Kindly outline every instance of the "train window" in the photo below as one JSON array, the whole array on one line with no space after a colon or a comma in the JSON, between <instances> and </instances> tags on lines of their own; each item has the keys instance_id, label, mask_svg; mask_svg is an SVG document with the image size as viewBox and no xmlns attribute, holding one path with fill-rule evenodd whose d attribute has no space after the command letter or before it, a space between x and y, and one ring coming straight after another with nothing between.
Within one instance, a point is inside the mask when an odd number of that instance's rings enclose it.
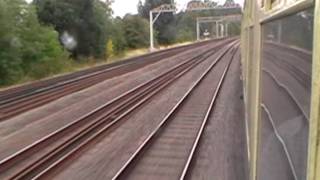
<instances>
[{"instance_id":1,"label":"train window","mask_svg":"<svg viewBox=\"0 0 320 180\"><path fill-rule=\"evenodd\" d=\"M311 91L313 27L313 19L314 13L313 9L308 9L303 11L262 25L263 32L262 67L262 78L261 89L262 93L261 108L261 119L259 141L258 174L258 180L306 180L309 122Z\"/></svg>"}]
</instances>

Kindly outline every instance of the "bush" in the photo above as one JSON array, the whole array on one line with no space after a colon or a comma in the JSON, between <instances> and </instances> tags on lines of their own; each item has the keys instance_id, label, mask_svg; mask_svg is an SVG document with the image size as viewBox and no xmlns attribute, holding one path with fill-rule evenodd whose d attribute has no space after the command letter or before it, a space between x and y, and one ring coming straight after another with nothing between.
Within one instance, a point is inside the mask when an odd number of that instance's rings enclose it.
<instances>
[{"instance_id":1,"label":"bush","mask_svg":"<svg viewBox=\"0 0 320 180\"><path fill-rule=\"evenodd\" d=\"M149 43L149 22L146 20L142 18L137 15L126 15L123 20L124 26L125 35L127 42L127 44L129 48L136 48L147 47Z\"/></svg>"},{"instance_id":2,"label":"bush","mask_svg":"<svg viewBox=\"0 0 320 180\"><path fill-rule=\"evenodd\" d=\"M25 76L29 76L32 78L39 78L62 71L64 67L65 60L67 59L68 55L62 48L58 40L58 33L50 27L41 26L38 21L34 7L26 3L22 0L0 0L0 27L1 25L0 34L0 85L4 85L11 84L19 80Z\"/></svg>"},{"instance_id":3,"label":"bush","mask_svg":"<svg viewBox=\"0 0 320 180\"><path fill-rule=\"evenodd\" d=\"M106 46L106 59L107 59L113 56L114 54L114 50L112 49L114 49L113 45L113 41L110 39L109 39Z\"/></svg>"}]
</instances>

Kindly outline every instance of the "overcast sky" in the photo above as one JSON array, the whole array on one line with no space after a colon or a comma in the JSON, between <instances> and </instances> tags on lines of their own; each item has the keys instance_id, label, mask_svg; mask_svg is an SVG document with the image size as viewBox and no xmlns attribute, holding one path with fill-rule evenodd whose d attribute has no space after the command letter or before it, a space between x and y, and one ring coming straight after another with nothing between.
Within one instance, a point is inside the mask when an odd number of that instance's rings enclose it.
<instances>
[{"instance_id":1,"label":"overcast sky","mask_svg":"<svg viewBox=\"0 0 320 180\"><path fill-rule=\"evenodd\" d=\"M113 3L112 8L114 12L114 16L119 16L123 17L126 13L130 13L134 14L137 13L137 5L139 1L140 0L115 0L114 5ZM178 4L177 5L178 10L185 8L190 0L176 0L174 1ZM235 0L235 2L240 4L242 7L244 0ZM220 4L222 4L226 1L224 0L215 0ZM141 1L144 2L144 0Z\"/></svg>"},{"instance_id":2,"label":"overcast sky","mask_svg":"<svg viewBox=\"0 0 320 180\"><path fill-rule=\"evenodd\" d=\"M124 15L128 13L135 14L137 13L137 5L139 1L140 0L115 0L115 1L112 6L112 8L114 12L114 16L119 16L123 17ZM185 8L187 4L190 0L176 0L174 1L178 4L177 5L178 10ZM244 0L235 0L235 2L239 3L242 7ZM217 0L219 4L221 4L225 2L225 0ZM27 0L26 1L30 2L33 0ZM144 0L141 1L144 2Z\"/></svg>"}]
</instances>

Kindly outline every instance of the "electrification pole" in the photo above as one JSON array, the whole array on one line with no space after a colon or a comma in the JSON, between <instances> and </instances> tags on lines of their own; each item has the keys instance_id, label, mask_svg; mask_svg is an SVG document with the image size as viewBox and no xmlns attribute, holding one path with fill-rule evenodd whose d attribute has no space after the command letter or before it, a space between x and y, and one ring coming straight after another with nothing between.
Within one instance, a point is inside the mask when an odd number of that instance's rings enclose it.
<instances>
[{"instance_id":1,"label":"electrification pole","mask_svg":"<svg viewBox=\"0 0 320 180\"><path fill-rule=\"evenodd\" d=\"M216 38L219 38L219 24L217 20L216 23Z\"/></svg>"},{"instance_id":2,"label":"electrification pole","mask_svg":"<svg viewBox=\"0 0 320 180\"><path fill-rule=\"evenodd\" d=\"M228 33L229 29L229 25L227 21L225 25L226 27L226 37L230 36L229 35L229 31Z\"/></svg>"},{"instance_id":3,"label":"electrification pole","mask_svg":"<svg viewBox=\"0 0 320 180\"><path fill-rule=\"evenodd\" d=\"M153 51L154 49L154 44L153 29L153 13L151 10L149 14L150 18L150 51Z\"/></svg>"},{"instance_id":4,"label":"electrification pole","mask_svg":"<svg viewBox=\"0 0 320 180\"><path fill-rule=\"evenodd\" d=\"M198 21L197 22L197 41L200 41L200 25Z\"/></svg>"},{"instance_id":5,"label":"electrification pole","mask_svg":"<svg viewBox=\"0 0 320 180\"><path fill-rule=\"evenodd\" d=\"M175 12L176 10L175 6L172 4L165 4L163 5L162 5L154 9L149 12L150 22L149 21L150 25L150 51L154 51L155 47L154 49L154 43L153 26L154 24L161 14L161 13L170 12ZM158 13L156 17L154 19L153 17L153 13Z\"/></svg>"}]
</instances>

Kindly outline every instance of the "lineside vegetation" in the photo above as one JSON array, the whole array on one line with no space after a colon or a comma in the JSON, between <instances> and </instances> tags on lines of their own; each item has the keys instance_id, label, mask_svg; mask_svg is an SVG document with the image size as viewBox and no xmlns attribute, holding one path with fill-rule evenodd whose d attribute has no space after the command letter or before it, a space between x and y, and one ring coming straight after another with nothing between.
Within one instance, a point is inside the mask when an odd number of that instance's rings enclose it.
<instances>
[{"instance_id":1,"label":"lineside vegetation","mask_svg":"<svg viewBox=\"0 0 320 180\"><path fill-rule=\"evenodd\" d=\"M124 54L127 50L145 48L149 46L149 10L159 6L159 5L172 2L170 0L146 0L143 4L141 0L137 6L138 10L138 14L128 14L123 17L114 17L111 6L112 0L100 1L102 0L35 0L31 3L28 3L24 0L0 0L0 86L6 86L22 82L39 79L64 72L72 71L81 64L88 64L105 62L115 57ZM204 12L181 12L177 14L173 14L167 13L160 16L155 26L155 39L157 45L168 45L181 42L191 41L195 40L195 21L197 16L205 16L221 14L227 12L208 11ZM240 25L233 25L234 34L239 33Z\"/></svg>"}]
</instances>

